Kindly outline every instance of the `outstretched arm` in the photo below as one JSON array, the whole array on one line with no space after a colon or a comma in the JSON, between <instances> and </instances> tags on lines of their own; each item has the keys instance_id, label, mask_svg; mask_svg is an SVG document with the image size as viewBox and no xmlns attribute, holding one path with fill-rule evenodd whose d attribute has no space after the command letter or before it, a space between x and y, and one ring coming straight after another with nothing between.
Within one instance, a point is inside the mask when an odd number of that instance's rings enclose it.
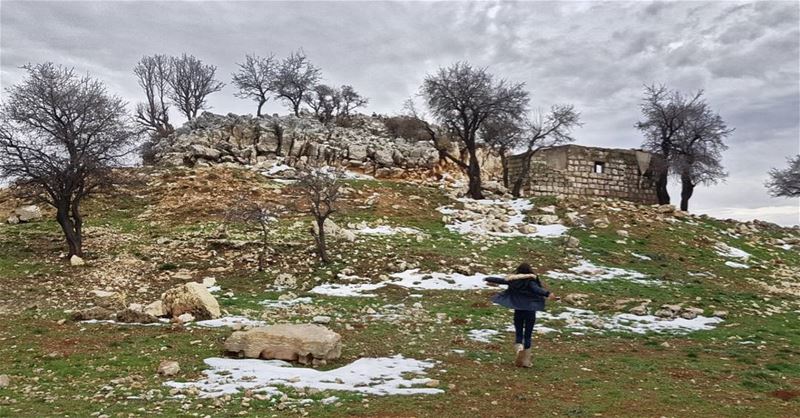
<instances>
[{"instance_id":1,"label":"outstretched arm","mask_svg":"<svg viewBox=\"0 0 800 418\"><path fill-rule=\"evenodd\" d=\"M531 282L528 287L530 291L537 295L545 297L549 297L551 293L550 291L541 287L535 283Z\"/></svg>"},{"instance_id":2,"label":"outstretched arm","mask_svg":"<svg viewBox=\"0 0 800 418\"><path fill-rule=\"evenodd\" d=\"M497 277L485 277L483 280L491 284L496 284L494 285L501 284L508 285L509 281L503 278Z\"/></svg>"}]
</instances>

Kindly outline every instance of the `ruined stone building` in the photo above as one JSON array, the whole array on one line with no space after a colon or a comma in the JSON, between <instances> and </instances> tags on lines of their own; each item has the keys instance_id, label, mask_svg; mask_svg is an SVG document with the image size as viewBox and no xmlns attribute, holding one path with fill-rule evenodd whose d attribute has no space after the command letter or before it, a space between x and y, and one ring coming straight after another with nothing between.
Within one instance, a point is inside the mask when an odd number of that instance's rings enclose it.
<instances>
[{"instance_id":1,"label":"ruined stone building","mask_svg":"<svg viewBox=\"0 0 800 418\"><path fill-rule=\"evenodd\" d=\"M538 151L532 158L530 167L524 167L524 155L511 156L509 162L509 178L516 179L523 171L527 171L527 177L523 183L522 194L528 196L562 195L569 197L606 197L622 199L644 204L653 204L657 203L652 166L653 159L658 158L647 152L638 150L600 148L575 145L564 145Z\"/></svg>"}]
</instances>

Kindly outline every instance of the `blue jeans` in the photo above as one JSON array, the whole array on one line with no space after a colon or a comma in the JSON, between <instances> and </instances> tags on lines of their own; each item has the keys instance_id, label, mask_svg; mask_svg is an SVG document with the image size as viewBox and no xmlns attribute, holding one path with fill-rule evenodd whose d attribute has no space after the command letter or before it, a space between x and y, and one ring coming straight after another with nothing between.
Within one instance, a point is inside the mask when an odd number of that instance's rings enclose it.
<instances>
[{"instance_id":1,"label":"blue jeans","mask_svg":"<svg viewBox=\"0 0 800 418\"><path fill-rule=\"evenodd\" d=\"M515 342L518 344L523 344L524 349L530 349L532 345L532 333L536 318L536 311L518 310L514 310L514 324L516 335Z\"/></svg>"}]
</instances>

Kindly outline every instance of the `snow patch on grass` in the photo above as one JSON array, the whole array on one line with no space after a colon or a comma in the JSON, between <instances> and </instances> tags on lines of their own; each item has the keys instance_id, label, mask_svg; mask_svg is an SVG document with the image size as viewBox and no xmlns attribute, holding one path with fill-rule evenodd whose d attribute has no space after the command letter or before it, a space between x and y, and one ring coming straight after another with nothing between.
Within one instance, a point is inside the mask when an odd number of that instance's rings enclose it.
<instances>
[{"instance_id":1,"label":"snow patch on grass","mask_svg":"<svg viewBox=\"0 0 800 418\"><path fill-rule=\"evenodd\" d=\"M348 365L333 370L321 371L309 368L293 367L288 363L281 361L270 361L250 359L209 358L203 361L211 368L204 371L205 378L192 382L167 381L164 385L180 389L195 388L201 398L214 398L247 390L274 395L281 395L277 385L312 389L357 392L373 395L401 395L434 394L442 393L442 389L415 387L428 383L431 379L423 377L428 369L434 366L434 362L409 359L398 355L393 357L373 358L361 358ZM418 377L406 378L407 374L413 374Z\"/></svg>"},{"instance_id":2,"label":"snow patch on grass","mask_svg":"<svg viewBox=\"0 0 800 418\"><path fill-rule=\"evenodd\" d=\"M210 328L231 327L257 327L266 325L266 322L252 319L240 316L227 316L215 319L196 321L193 324L198 326Z\"/></svg>"},{"instance_id":3,"label":"snow patch on grass","mask_svg":"<svg viewBox=\"0 0 800 418\"><path fill-rule=\"evenodd\" d=\"M639 334L644 334L648 332L685 334L691 332L712 329L724 320L717 317L698 316L693 319L676 318L672 319L665 319L650 315L644 315L640 316L627 313L618 313L610 316L597 314L589 310L574 308L567 308L566 310L557 314L552 314L545 312L538 313L538 318L546 322L555 321L564 321L567 329L587 331L606 331L629 332Z\"/></svg>"},{"instance_id":4,"label":"snow patch on grass","mask_svg":"<svg viewBox=\"0 0 800 418\"><path fill-rule=\"evenodd\" d=\"M457 273L441 273L437 272L423 273L415 269L392 274L390 280L376 283L328 283L316 286L309 292L328 296L351 297L374 297L374 294L367 293L384 287L388 285L393 285L416 290L454 290L459 291L485 289L490 288L483 279L488 276L483 274L465 275Z\"/></svg>"},{"instance_id":5,"label":"snow patch on grass","mask_svg":"<svg viewBox=\"0 0 800 418\"><path fill-rule=\"evenodd\" d=\"M468 332L468 338L474 341L486 343L490 343L492 338L493 337L499 334L499 332L495 330L489 329L473 329Z\"/></svg>"},{"instance_id":6,"label":"snow patch on grass","mask_svg":"<svg viewBox=\"0 0 800 418\"><path fill-rule=\"evenodd\" d=\"M717 254L723 257L730 258L737 258L747 260L751 255L751 254L742 250L728 245L720 242L715 245L715 249Z\"/></svg>"},{"instance_id":7,"label":"snow patch on grass","mask_svg":"<svg viewBox=\"0 0 800 418\"><path fill-rule=\"evenodd\" d=\"M622 279L641 284L658 284L657 280L648 279L645 274L631 270L619 268L598 266L594 264L589 260L581 259L578 265L570 268L566 272L558 271L548 271L545 275L553 279L583 282L595 282L616 279Z\"/></svg>"},{"instance_id":8,"label":"snow patch on grass","mask_svg":"<svg viewBox=\"0 0 800 418\"><path fill-rule=\"evenodd\" d=\"M746 269L750 268L750 266L745 264L731 261L727 261L726 260L725 265L732 268L741 269Z\"/></svg>"}]
</instances>

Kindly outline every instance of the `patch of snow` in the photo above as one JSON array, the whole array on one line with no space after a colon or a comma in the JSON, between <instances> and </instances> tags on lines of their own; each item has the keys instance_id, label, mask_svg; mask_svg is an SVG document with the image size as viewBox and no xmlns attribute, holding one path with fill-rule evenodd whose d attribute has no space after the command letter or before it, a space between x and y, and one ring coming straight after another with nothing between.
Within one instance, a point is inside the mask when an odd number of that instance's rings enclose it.
<instances>
[{"instance_id":1,"label":"patch of snow","mask_svg":"<svg viewBox=\"0 0 800 418\"><path fill-rule=\"evenodd\" d=\"M716 253L722 257L731 258L738 258L746 260L752 255L740 249L733 247L729 246L726 244L718 242L715 246Z\"/></svg>"},{"instance_id":2,"label":"patch of snow","mask_svg":"<svg viewBox=\"0 0 800 418\"><path fill-rule=\"evenodd\" d=\"M791 250L793 247L793 245L789 244L784 244L780 246L779 247L785 250Z\"/></svg>"},{"instance_id":3,"label":"patch of snow","mask_svg":"<svg viewBox=\"0 0 800 418\"><path fill-rule=\"evenodd\" d=\"M267 325L265 321L255 320L239 316L227 316L215 319L197 321L193 323L198 326L210 328L231 327L240 326L255 327Z\"/></svg>"},{"instance_id":4,"label":"patch of snow","mask_svg":"<svg viewBox=\"0 0 800 418\"><path fill-rule=\"evenodd\" d=\"M159 318L158 322L150 323L134 323L120 322L113 320L98 320L96 319L80 321L81 324L109 324L125 326L158 326L168 324L170 323L170 320L165 318Z\"/></svg>"},{"instance_id":5,"label":"patch of snow","mask_svg":"<svg viewBox=\"0 0 800 418\"><path fill-rule=\"evenodd\" d=\"M363 292L369 292L384 287L387 282L383 282L379 283L350 283L346 284L330 283L319 285L311 289L310 292L313 293L327 296L346 297L373 297L376 295L370 294L366 294Z\"/></svg>"},{"instance_id":6,"label":"patch of snow","mask_svg":"<svg viewBox=\"0 0 800 418\"><path fill-rule=\"evenodd\" d=\"M732 268L743 269L747 269L751 266L744 264L731 261L727 261L726 260L725 265Z\"/></svg>"},{"instance_id":7,"label":"patch of snow","mask_svg":"<svg viewBox=\"0 0 800 418\"><path fill-rule=\"evenodd\" d=\"M618 331L642 334L649 332L657 332L686 333L696 331L713 329L715 325L722 322L723 318L699 316L691 320L682 318L665 319L650 315L639 316L627 313L618 313L611 316L600 316L589 310L574 308L567 308L566 310L555 315L545 312L537 313L538 319L545 321L559 320L566 322L566 328L587 331L594 329L601 331Z\"/></svg>"},{"instance_id":8,"label":"patch of snow","mask_svg":"<svg viewBox=\"0 0 800 418\"><path fill-rule=\"evenodd\" d=\"M166 386L182 389L197 388L200 398L214 398L247 390L275 395L281 394L276 385L315 389L357 392L374 395L401 395L434 394L442 393L442 389L418 387L414 386L427 384L431 379L422 377L405 378L406 374L425 375L426 370L433 366L433 362L410 359L398 355L393 357L375 358L361 358L348 365L333 370L321 371L309 368L292 367L287 363L280 361L269 361L254 359L209 358L203 361L212 368L204 371L205 378L192 382L181 382L171 381L165 382Z\"/></svg>"},{"instance_id":9,"label":"patch of snow","mask_svg":"<svg viewBox=\"0 0 800 418\"><path fill-rule=\"evenodd\" d=\"M277 179L272 179L272 181L282 184L288 185L297 183L297 180L291 179L281 179L275 178Z\"/></svg>"},{"instance_id":10,"label":"patch of snow","mask_svg":"<svg viewBox=\"0 0 800 418\"><path fill-rule=\"evenodd\" d=\"M309 292L329 296L372 297L376 295L366 293L389 285L393 285L416 290L454 290L458 291L484 289L490 288L483 279L488 276L483 274L465 275L457 273L441 273L437 272L423 273L416 269L412 269L392 274L390 280L377 283L328 283L316 286ZM495 275L501 277L503 275Z\"/></svg>"},{"instance_id":11,"label":"patch of snow","mask_svg":"<svg viewBox=\"0 0 800 418\"><path fill-rule=\"evenodd\" d=\"M593 282L616 279L622 279L641 284L655 284L659 281L646 279L647 276L642 273L631 270L619 268L598 266L594 264L589 260L581 259L578 265L570 268L568 272L554 271L548 271L545 276L559 280L563 280L585 282Z\"/></svg>"},{"instance_id":12,"label":"patch of snow","mask_svg":"<svg viewBox=\"0 0 800 418\"><path fill-rule=\"evenodd\" d=\"M648 256L635 253L631 252L630 254L634 257L643 260L648 261L652 261L652 258Z\"/></svg>"},{"instance_id":13,"label":"patch of snow","mask_svg":"<svg viewBox=\"0 0 800 418\"><path fill-rule=\"evenodd\" d=\"M263 172L263 174L268 175L275 175L281 172L290 170L294 170L294 168L285 164L276 164Z\"/></svg>"},{"instance_id":14,"label":"patch of snow","mask_svg":"<svg viewBox=\"0 0 800 418\"><path fill-rule=\"evenodd\" d=\"M473 329L468 332L468 336L471 340L479 342L490 343L492 337L496 336L499 332L495 330L489 329Z\"/></svg>"},{"instance_id":15,"label":"patch of snow","mask_svg":"<svg viewBox=\"0 0 800 418\"><path fill-rule=\"evenodd\" d=\"M221 290L221 287L217 285L215 285L207 287L208 292L213 293L217 292Z\"/></svg>"},{"instance_id":16,"label":"patch of snow","mask_svg":"<svg viewBox=\"0 0 800 418\"><path fill-rule=\"evenodd\" d=\"M421 273L418 268L397 273L390 275L394 280L388 283L411 289L428 290L467 290L484 289L489 287L483 279L488 276L483 274L465 275L457 273L448 274L435 272L429 273Z\"/></svg>"}]
</instances>

